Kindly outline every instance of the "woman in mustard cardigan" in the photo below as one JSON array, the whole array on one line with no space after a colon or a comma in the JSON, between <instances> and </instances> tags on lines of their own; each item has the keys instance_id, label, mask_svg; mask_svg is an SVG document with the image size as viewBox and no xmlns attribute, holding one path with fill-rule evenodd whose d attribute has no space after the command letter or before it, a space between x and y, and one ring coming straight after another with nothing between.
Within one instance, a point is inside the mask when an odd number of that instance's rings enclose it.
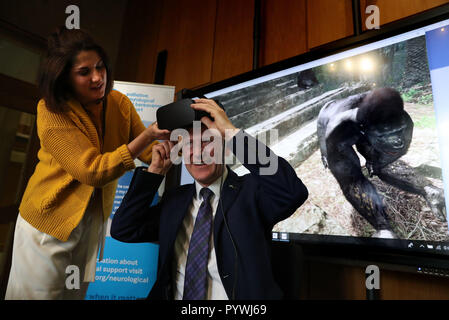
<instances>
[{"instance_id":1,"label":"woman in mustard cardigan","mask_svg":"<svg viewBox=\"0 0 449 320\"><path fill-rule=\"evenodd\" d=\"M37 105L37 129L40 140L39 161L29 181L21 202L15 231L12 263L6 295L6 299L83 299L89 282L94 281L96 260L99 249L103 247L107 221L112 209L117 179L128 170L135 169L134 161L136 157L147 163L151 161L151 151L156 139L167 139L169 131L159 130L155 122L146 129L129 99L117 91L111 91L113 83L107 57L103 49L84 31L61 28L48 39L48 54L43 64L39 85L43 98ZM81 286L70 291L65 284L69 266L76 266L80 272Z\"/></svg>"}]
</instances>

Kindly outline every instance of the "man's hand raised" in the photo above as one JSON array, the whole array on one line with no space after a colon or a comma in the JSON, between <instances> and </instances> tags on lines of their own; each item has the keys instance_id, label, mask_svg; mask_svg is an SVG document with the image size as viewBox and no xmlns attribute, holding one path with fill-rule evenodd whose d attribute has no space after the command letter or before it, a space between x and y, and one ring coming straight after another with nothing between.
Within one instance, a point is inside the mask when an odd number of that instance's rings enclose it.
<instances>
[{"instance_id":1,"label":"man's hand raised","mask_svg":"<svg viewBox=\"0 0 449 320\"><path fill-rule=\"evenodd\" d=\"M171 150L174 146L174 142L165 139L162 143L157 144L152 147L152 160L150 165L147 170L149 172L162 175L165 175L169 170L172 165L172 161L170 159L170 154Z\"/></svg>"},{"instance_id":2,"label":"man's hand raised","mask_svg":"<svg viewBox=\"0 0 449 320\"><path fill-rule=\"evenodd\" d=\"M227 116L224 110L218 106L216 102L210 99L196 99L194 104L191 105L192 109L204 111L210 114L214 121L207 117L203 117L201 120L202 123L207 126L208 129L217 129L223 137L229 139L233 137L239 130L232 123Z\"/></svg>"}]
</instances>

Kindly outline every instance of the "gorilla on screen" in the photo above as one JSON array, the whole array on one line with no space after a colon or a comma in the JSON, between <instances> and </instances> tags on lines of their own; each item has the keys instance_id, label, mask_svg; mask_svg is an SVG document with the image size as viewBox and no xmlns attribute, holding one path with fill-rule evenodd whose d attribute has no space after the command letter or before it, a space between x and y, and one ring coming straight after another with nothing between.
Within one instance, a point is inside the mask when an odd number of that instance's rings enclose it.
<instances>
[{"instance_id":1,"label":"gorilla on screen","mask_svg":"<svg viewBox=\"0 0 449 320\"><path fill-rule=\"evenodd\" d=\"M327 103L320 111L317 124L317 132L322 159L324 166L329 169L338 182L345 197L351 204L377 231L372 237L391 238L397 238L390 223L381 197L374 186L362 172L360 160L353 148L354 144L358 153L364 157L370 178L374 175L378 176L382 181L406 191L423 196L435 215L445 221L443 190L434 186L426 179L415 174L413 168L401 162L401 170L396 170L395 164L399 158L406 154L412 140L413 128L413 122L409 115L404 109L404 104L400 95L396 90L389 88L382 88L348 97L344 99Z\"/></svg>"}]
</instances>

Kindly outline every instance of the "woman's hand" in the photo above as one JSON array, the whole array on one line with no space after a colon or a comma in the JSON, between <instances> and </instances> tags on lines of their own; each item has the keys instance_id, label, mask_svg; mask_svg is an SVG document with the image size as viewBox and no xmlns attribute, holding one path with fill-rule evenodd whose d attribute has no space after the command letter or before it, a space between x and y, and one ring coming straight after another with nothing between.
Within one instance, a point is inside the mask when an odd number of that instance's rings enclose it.
<instances>
[{"instance_id":1,"label":"woman's hand","mask_svg":"<svg viewBox=\"0 0 449 320\"><path fill-rule=\"evenodd\" d=\"M166 140L162 142L153 146L152 149L152 158L151 163L147 170L149 172L162 175L165 175L169 170L172 165L172 162L170 158L170 152L174 145L173 141Z\"/></svg>"},{"instance_id":2,"label":"woman's hand","mask_svg":"<svg viewBox=\"0 0 449 320\"><path fill-rule=\"evenodd\" d=\"M159 129L156 121L147 127L143 132L127 145L129 151L133 159L137 158L150 144L156 140L169 140L170 136L170 130L163 130Z\"/></svg>"},{"instance_id":3,"label":"woman's hand","mask_svg":"<svg viewBox=\"0 0 449 320\"><path fill-rule=\"evenodd\" d=\"M151 142L155 140L169 140L170 138L170 131L165 129L161 130L161 128L160 130L156 121L147 127L145 131L145 132L150 140Z\"/></svg>"}]
</instances>

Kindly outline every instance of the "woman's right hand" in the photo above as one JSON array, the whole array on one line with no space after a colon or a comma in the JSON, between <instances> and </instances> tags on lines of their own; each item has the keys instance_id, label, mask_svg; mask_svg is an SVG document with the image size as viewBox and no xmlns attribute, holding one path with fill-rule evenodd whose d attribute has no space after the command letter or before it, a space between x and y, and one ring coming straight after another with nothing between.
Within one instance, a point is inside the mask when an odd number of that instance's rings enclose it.
<instances>
[{"instance_id":1,"label":"woman's right hand","mask_svg":"<svg viewBox=\"0 0 449 320\"><path fill-rule=\"evenodd\" d=\"M151 163L147 170L149 172L162 175L165 175L169 170L172 165L172 162L170 158L170 152L174 145L173 141L166 140L162 142L153 146L152 149L152 158Z\"/></svg>"},{"instance_id":2,"label":"woman's right hand","mask_svg":"<svg viewBox=\"0 0 449 320\"><path fill-rule=\"evenodd\" d=\"M165 140L165 141L170 139L170 130L162 130L158 128L157 122L155 122L150 125L138 136L132 141L128 145L128 149L130 152L133 159L137 158L148 146L156 140Z\"/></svg>"}]
</instances>

